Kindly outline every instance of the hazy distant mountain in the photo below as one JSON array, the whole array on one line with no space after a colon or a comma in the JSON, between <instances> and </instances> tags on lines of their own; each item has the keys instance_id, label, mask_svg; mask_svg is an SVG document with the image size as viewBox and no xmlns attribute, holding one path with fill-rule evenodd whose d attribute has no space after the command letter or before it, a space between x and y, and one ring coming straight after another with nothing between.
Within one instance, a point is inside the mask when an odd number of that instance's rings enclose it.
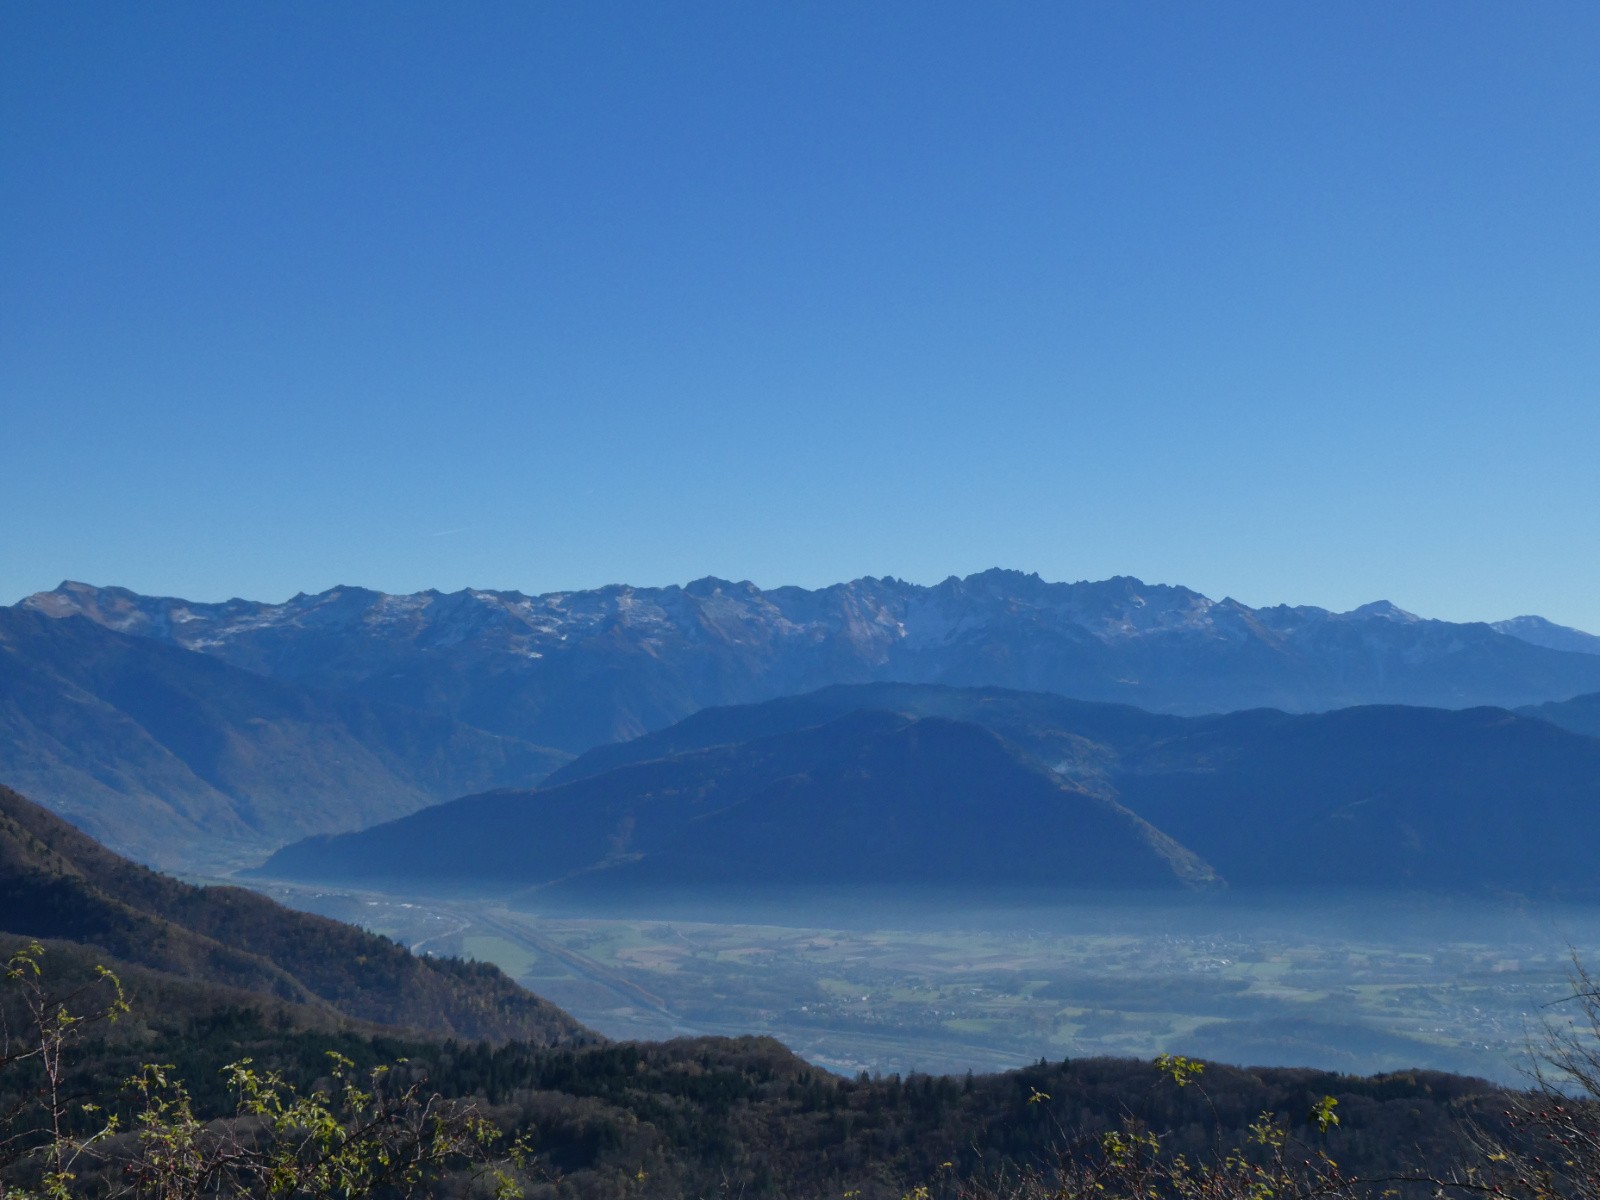
<instances>
[{"instance_id":1,"label":"hazy distant mountain","mask_svg":"<svg viewBox=\"0 0 1600 1200\"><path fill-rule=\"evenodd\" d=\"M553 773L544 783L548 787L598 775L624 765L811 728L851 713L876 711L971 722L1025 750L1039 764L1077 783L1105 783L1121 758L1162 739L1178 736L1213 718L1198 720L1148 712L1130 706L1073 700L1052 694L997 688L958 688L945 685L883 683L859 685L838 685L802 695L755 704L708 708L670 727L624 742L597 746Z\"/></svg>"},{"instance_id":2,"label":"hazy distant mountain","mask_svg":"<svg viewBox=\"0 0 1600 1200\"><path fill-rule=\"evenodd\" d=\"M834 684L890 680L1024 688L1186 714L1266 706L1310 712L1363 703L1518 706L1600 690L1600 655L1538 645L1488 626L1424 620L1380 601L1343 614L1310 607L1250 608L1232 600L1213 601L1188 589L1118 578L1096 583L1048 583L1033 575L995 570L929 587L872 577L813 591L704 579L679 588L614 587L539 596L477 590L395 596L345 586L275 605L248 601L201 604L73 583L23 601L24 607L53 616L84 615L112 629L181 645L276 679L432 711L474 726L575 752L662 728L704 707L757 701Z\"/></svg>"},{"instance_id":3,"label":"hazy distant mountain","mask_svg":"<svg viewBox=\"0 0 1600 1200\"><path fill-rule=\"evenodd\" d=\"M1370 705L1322 714L1293 715L1267 709L1189 719L1024 692L904 685L838 687L761 704L703 711L675 726L621 745L597 747L550 777L554 785L634 762L835 719L840 713L876 709L970 721L996 732L1075 783L1122 803L1201 855L1233 885L1411 886L1452 889L1487 885L1542 893L1594 891L1590 835L1600 836L1600 740L1570 732L1600 734L1600 694L1526 710L1536 721L1498 709L1446 710Z\"/></svg>"},{"instance_id":4,"label":"hazy distant mountain","mask_svg":"<svg viewBox=\"0 0 1600 1200\"><path fill-rule=\"evenodd\" d=\"M1113 779L1121 802L1208 858L1236 886L1295 888L1311 885L1469 891L1509 891L1541 896L1594 897L1599 891L1593 847L1600 844L1600 740L1498 709L1444 710L1374 705L1315 715L1239 713L1195 723L1192 732L1154 744L1127 759Z\"/></svg>"},{"instance_id":5,"label":"hazy distant mountain","mask_svg":"<svg viewBox=\"0 0 1600 1200\"><path fill-rule=\"evenodd\" d=\"M392 882L508 885L551 881L578 870L568 889L745 882L929 882L918 874L1033 884L1049 877L1039 863L1076 863L1102 836L1105 874L1075 875L1086 882L1135 881L1123 825L1063 831L1048 803L1023 802L1020 780L1049 771L1071 797L1093 795L1115 812L1130 811L1211 866L1233 887L1382 888L1586 895L1595 892L1592 847L1600 842L1600 741L1498 709L1447 710L1380 705L1301 716L1266 709L1190 719L1012 690L890 684L838 687L755 705L708 710L629 744L596 748L552 777L549 790L470 798L362 833L289 846L264 871L311 879L370 878ZM916 733L916 754L889 752Z\"/></svg>"},{"instance_id":6,"label":"hazy distant mountain","mask_svg":"<svg viewBox=\"0 0 1600 1200\"><path fill-rule=\"evenodd\" d=\"M1557 624L1537 616L1521 616L1491 624L1493 629L1533 644L1560 650L1600 655L1600 636Z\"/></svg>"},{"instance_id":7,"label":"hazy distant mountain","mask_svg":"<svg viewBox=\"0 0 1600 1200\"><path fill-rule=\"evenodd\" d=\"M1600 692L1572 698L1568 700L1524 707L1518 710L1519 714L1539 719L1572 731L1594 737L1600 737Z\"/></svg>"},{"instance_id":8,"label":"hazy distant mountain","mask_svg":"<svg viewBox=\"0 0 1600 1200\"><path fill-rule=\"evenodd\" d=\"M1210 886L1216 879L1207 865L1119 805L1069 785L990 732L967 722L857 711L822 725L629 766L548 790L469 797L360 833L308 840L283 849L260 870L266 876L503 890L558 883L566 890L830 884L938 887L1164 888Z\"/></svg>"},{"instance_id":9,"label":"hazy distant mountain","mask_svg":"<svg viewBox=\"0 0 1600 1200\"><path fill-rule=\"evenodd\" d=\"M146 861L184 867L228 855L229 848L259 852L309 833L359 828L471 790L537 782L566 756L430 714L345 695L325 695L257 675L176 645L120 634L83 619L50 620L35 612L0 608L0 780L27 791L92 834Z\"/></svg>"},{"instance_id":10,"label":"hazy distant mountain","mask_svg":"<svg viewBox=\"0 0 1600 1200\"><path fill-rule=\"evenodd\" d=\"M262 896L239 888L196 888L126 861L10 789L0 787L0 933L72 942L182 982L230 989L217 997L218 1006L238 1005L240 992L359 1020L471 1039L502 1040L513 1037L548 1045L595 1040L594 1036L559 1009L522 989L492 966L417 958L391 941L337 922L287 909Z\"/></svg>"}]
</instances>

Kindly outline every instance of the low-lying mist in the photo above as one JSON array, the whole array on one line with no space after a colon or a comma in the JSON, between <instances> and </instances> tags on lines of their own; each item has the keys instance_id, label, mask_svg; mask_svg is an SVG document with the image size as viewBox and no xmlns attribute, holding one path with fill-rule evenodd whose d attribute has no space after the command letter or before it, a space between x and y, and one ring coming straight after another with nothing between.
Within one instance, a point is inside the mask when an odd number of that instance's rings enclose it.
<instances>
[{"instance_id":1,"label":"low-lying mist","mask_svg":"<svg viewBox=\"0 0 1600 1200\"><path fill-rule=\"evenodd\" d=\"M609 1036L651 1038L697 1033L770 1033L817 1063L845 1072L982 1071L1048 1059L1181 1053L1248 1065L1303 1065L1356 1073L1431 1067L1520 1083L1542 1026L1566 1020L1572 960L1600 962L1600 907L1396 893L1113 895L838 889L759 889L551 901L529 896L515 903L298 891L286 899L390 933L422 951L488 959Z\"/></svg>"}]
</instances>

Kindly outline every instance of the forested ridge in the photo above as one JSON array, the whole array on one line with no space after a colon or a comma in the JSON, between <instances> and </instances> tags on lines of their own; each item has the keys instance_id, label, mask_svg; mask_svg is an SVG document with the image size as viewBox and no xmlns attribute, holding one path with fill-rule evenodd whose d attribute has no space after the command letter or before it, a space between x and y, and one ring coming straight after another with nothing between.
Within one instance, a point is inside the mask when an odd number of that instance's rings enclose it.
<instances>
[{"instance_id":1,"label":"forested ridge","mask_svg":"<svg viewBox=\"0 0 1600 1200\"><path fill-rule=\"evenodd\" d=\"M354 1020L476 1038L557 1041L594 1036L563 1012L521 988L493 966L419 958L393 942L336 921L290 910L244 888L191 886L123 859L15 792L0 787L0 933L73 942L96 948L110 962L131 964L186 980L222 985L305 1006L320 1007Z\"/></svg>"},{"instance_id":2,"label":"forested ridge","mask_svg":"<svg viewBox=\"0 0 1600 1200\"><path fill-rule=\"evenodd\" d=\"M223 1068L242 1059L300 1089L329 1085L332 1052L357 1075L386 1066L394 1084L417 1083L439 1097L469 1102L523 1151L518 1177L529 1195L600 1197L705 1195L898 1197L939 1178L994 1182L1067 1151L1089 1156L1129 1122L1159 1134L1164 1152L1202 1158L1249 1150L1251 1125L1266 1113L1310 1152L1327 1151L1350 1173L1447 1172L1470 1158L1467 1123L1501 1132L1509 1093L1482 1081L1426 1071L1366 1078L1303 1070L1206 1067L1202 1085L1179 1086L1164 1064L1114 1059L1059 1061L992 1076L841 1078L807 1064L770 1039L697 1038L649 1044L617 1043L556 1047L403 1037L381 1031L299 1025L291 1013L235 998L232 1003L186 1013L134 1009L115 1025L100 1025L75 1048L65 1090L100 1107L73 1120L86 1129L109 1112L135 1124L144 1096L112 1082L136 1077L144 1062L166 1063L168 1075L186 1082L198 1119L223 1118L235 1110ZM15 1105L38 1074L0 1071L0 1104ZM1310 1118L1327 1096L1335 1100L1340 1124L1319 1132Z\"/></svg>"}]
</instances>

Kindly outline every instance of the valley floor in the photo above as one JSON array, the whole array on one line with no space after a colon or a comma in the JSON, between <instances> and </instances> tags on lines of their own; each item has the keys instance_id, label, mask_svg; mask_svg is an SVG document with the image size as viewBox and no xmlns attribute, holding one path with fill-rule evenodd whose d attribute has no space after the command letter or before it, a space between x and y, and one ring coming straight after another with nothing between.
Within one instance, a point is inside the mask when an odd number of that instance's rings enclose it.
<instances>
[{"instance_id":1,"label":"valley floor","mask_svg":"<svg viewBox=\"0 0 1600 1200\"><path fill-rule=\"evenodd\" d=\"M789 895L557 911L494 903L271 887L276 899L385 932L418 951L487 959L609 1037L656 1039L688 1034L772 1034L816 1064L841 1072L980 1072L1069 1057L1178 1053L1250 1065L1307 1065L1364 1073L1420 1066L1522 1082L1527 1047L1547 1021L1564 1021L1571 956L1600 963L1600 909L1348 897L1191 901L1109 899L1066 906L1021 899L979 906L905 897Z\"/></svg>"}]
</instances>

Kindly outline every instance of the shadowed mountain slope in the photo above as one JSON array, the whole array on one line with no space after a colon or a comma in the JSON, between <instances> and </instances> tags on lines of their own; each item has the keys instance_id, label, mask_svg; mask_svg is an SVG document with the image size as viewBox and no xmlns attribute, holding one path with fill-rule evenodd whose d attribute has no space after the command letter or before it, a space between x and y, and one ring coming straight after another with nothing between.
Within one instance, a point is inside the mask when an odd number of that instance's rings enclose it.
<instances>
[{"instance_id":1,"label":"shadowed mountain slope","mask_svg":"<svg viewBox=\"0 0 1600 1200\"><path fill-rule=\"evenodd\" d=\"M1554 724L1571 731L1600 738L1600 692L1573 698L1569 700L1526 707L1518 710L1519 714Z\"/></svg>"},{"instance_id":2,"label":"shadowed mountain slope","mask_svg":"<svg viewBox=\"0 0 1600 1200\"><path fill-rule=\"evenodd\" d=\"M1217 882L1208 865L1114 802L1071 786L1030 760L1018 747L971 723L857 711L823 725L624 767L549 790L468 797L361 833L309 840L282 850L260 869L264 876L397 882L420 886L509 889L555 884L566 890L820 883L968 887L1007 885L1062 888L1203 887Z\"/></svg>"},{"instance_id":3,"label":"shadowed mountain slope","mask_svg":"<svg viewBox=\"0 0 1600 1200\"><path fill-rule=\"evenodd\" d=\"M1148 712L1131 706L1073 700L1052 694L995 688L961 688L931 684L880 683L838 686L758 704L705 709L668 728L626 742L596 746L550 775L546 787L596 775L622 765L814 727L850 713L875 711L900 713L915 717L939 717L976 724L1021 747L1040 763L1078 782L1101 780L1115 756L1194 728L1195 720Z\"/></svg>"},{"instance_id":4,"label":"shadowed mountain slope","mask_svg":"<svg viewBox=\"0 0 1600 1200\"><path fill-rule=\"evenodd\" d=\"M547 791L479 798L351 837L289 848L268 867L307 877L333 878L383 862L393 881L435 879L437 847L466 864L505 854L511 865L489 869L496 880L546 881L588 867L567 889L754 878L795 882L916 880L920 863L935 877L962 873L941 847L967 845L977 878L1007 880L1006 854L1030 882L1051 853L1081 854L1086 828L1069 834L1043 818L1054 809L1020 802L1019 777L1049 773L1060 786L1136 814L1237 886L1517 891L1545 896L1587 896L1594 892L1591 846L1600 842L1600 740L1499 709L1449 710L1377 705L1299 716L1268 709L1188 719L1028 692L874 683L752 705L705 710L668 729L584 754L552 778ZM853 759L838 753L846 730L874 748ZM971 811L1005 835L961 825L959 814ZM488 848L496 829L515 831L510 845ZM927 735L913 752L905 751L912 729Z\"/></svg>"},{"instance_id":5,"label":"shadowed mountain slope","mask_svg":"<svg viewBox=\"0 0 1600 1200\"><path fill-rule=\"evenodd\" d=\"M1481 708L1462 711L1374 706L1313 715L1239 713L1197 725L1190 733L1163 741L1125 760L1115 778L1116 793L1128 806L1208 857L1235 885L1418 888L1459 891L1508 890L1543 896L1592 897L1597 893L1594 846L1600 843L1600 741L1500 709Z\"/></svg>"},{"instance_id":6,"label":"shadowed mountain slope","mask_svg":"<svg viewBox=\"0 0 1600 1200\"><path fill-rule=\"evenodd\" d=\"M538 596L480 590L395 596L347 586L274 604L240 600L210 605L70 582L24 601L23 607L53 616L81 615L116 630L191 648L271 678L435 712L481 728L574 752L667 726L705 707L754 702L840 683L899 681L1029 689L1188 715L1269 706L1290 711L1317 711L1358 704L1525 705L1600 690L1600 655L1532 643L1551 631L1517 623L1518 636L1486 625L1425 620L1381 601L1342 614L1307 606L1252 609L1228 598L1217 602L1188 589L1122 579L1054 584L1020 572L994 570L928 587L873 577L811 591L708 579L666 588L611 587Z\"/></svg>"},{"instance_id":7,"label":"shadowed mountain slope","mask_svg":"<svg viewBox=\"0 0 1600 1200\"><path fill-rule=\"evenodd\" d=\"M664 731L586 753L550 778L553 784L631 762L825 721L842 713L877 709L958 718L993 730L1076 784L1120 802L1204 857L1233 885L1467 888L1486 887L1577 894L1592 890L1584 830L1600 835L1600 740L1580 734L1587 719L1600 731L1600 695L1513 713L1498 709L1443 710L1397 706L1367 706L1314 715L1258 710L1198 718L1180 718L1032 693L910 685L867 685L835 688L758 705L704 711Z\"/></svg>"},{"instance_id":8,"label":"shadowed mountain slope","mask_svg":"<svg viewBox=\"0 0 1600 1200\"><path fill-rule=\"evenodd\" d=\"M196 888L123 859L12 790L0 787L0 932L27 938L55 939L99 948L119 960L194 983L216 985L373 1023L476 1039L517 1038L550 1045L591 1036L562 1011L517 986L493 966L417 958L395 943L328 919L290 910L243 888Z\"/></svg>"},{"instance_id":9,"label":"shadowed mountain slope","mask_svg":"<svg viewBox=\"0 0 1600 1200\"><path fill-rule=\"evenodd\" d=\"M324 695L256 675L179 646L121 634L84 619L53 620L23 609L0 609L0 776L96 836L149 862L192 867L198 858L225 858L232 848L266 848L309 833L362 827L475 789L537 782L566 756L430 714L341 695Z\"/></svg>"}]
</instances>

